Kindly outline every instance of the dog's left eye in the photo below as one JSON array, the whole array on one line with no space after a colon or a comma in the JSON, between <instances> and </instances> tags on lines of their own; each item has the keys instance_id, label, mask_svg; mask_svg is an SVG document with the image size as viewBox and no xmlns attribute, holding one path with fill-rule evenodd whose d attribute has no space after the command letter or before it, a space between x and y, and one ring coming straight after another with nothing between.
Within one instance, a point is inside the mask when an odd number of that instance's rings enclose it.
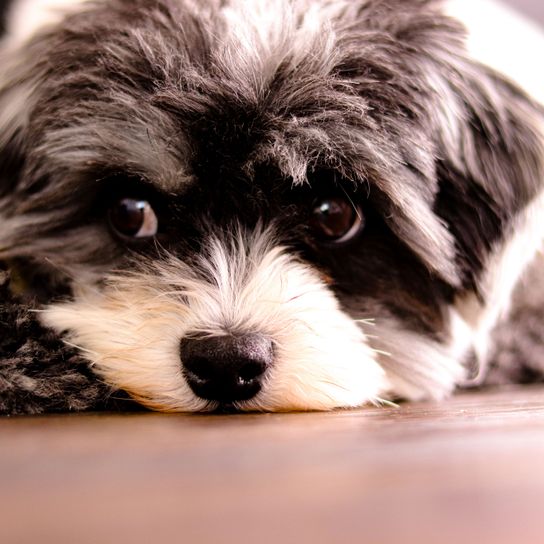
<instances>
[{"instance_id":1,"label":"dog's left eye","mask_svg":"<svg viewBox=\"0 0 544 544\"><path fill-rule=\"evenodd\" d=\"M154 236L158 230L158 219L152 207L148 201L144 200L128 198L122 198L110 207L108 215L110 223L115 231L125 237L140 238L146 238Z\"/></svg>"},{"instance_id":2,"label":"dog's left eye","mask_svg":"<svg viewBox=\"0 0 544 544\"><path fill-rule=\"evenodd\" d=\"M362 211L360 207L352 202L346 197L338 196L331 196L333 197L321 198L315 202L310 219L310 226L320 241L328 243L339 244L350 241L361 232L365 225L365 219Z\"/></svg>"}]
</instances>

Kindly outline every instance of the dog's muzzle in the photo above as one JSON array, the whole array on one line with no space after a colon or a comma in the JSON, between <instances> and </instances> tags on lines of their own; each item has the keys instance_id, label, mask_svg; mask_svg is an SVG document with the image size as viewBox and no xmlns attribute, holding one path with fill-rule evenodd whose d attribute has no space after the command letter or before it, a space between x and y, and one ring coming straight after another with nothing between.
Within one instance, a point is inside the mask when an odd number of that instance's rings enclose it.
<instances>
[{"instance_id":1,"label":"dog's muzzle","mask_svg":"<svg viewBox=\"0 0 544 544\"><path fill-rule=\"evenodd\" d=\"M180 344L180 353L184 375L191 389L198 397L223 403L229 403L251 399L261 390L263 378L268 368L273 364L274 352L272 341L264 336L257 334L248 334L237 336L231 335L207 337L183 338Z\"/></svg>"}]
</instances>

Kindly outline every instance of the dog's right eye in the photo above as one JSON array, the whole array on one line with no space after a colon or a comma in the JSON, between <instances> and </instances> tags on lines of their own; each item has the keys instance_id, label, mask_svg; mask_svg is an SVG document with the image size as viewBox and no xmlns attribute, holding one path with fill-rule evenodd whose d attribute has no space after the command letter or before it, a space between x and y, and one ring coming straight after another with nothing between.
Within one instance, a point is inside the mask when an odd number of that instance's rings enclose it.
<instances>
[{"instance_id":1,"label":"dog's right eye","mask_svg":"<svg viewBox=\"0 0 544 544\"><path fill-rule=\"evenodd\" d=\"M343 244L353 239L364 229L365 221L363 213L360 207L356 205L348 198L336 195L326 198L320 198L315 201L310 220L310 225L317 238L322 242L328 244Z\"/></svg>"},{"instance_id":2,"label":"dog's right eye","mask_svg":"<svg viewBox=\"0 0 544 544\"><path fill-rule=\"evenodd\" d=\"M122 198L111 206L108 213L109 222L114 230L123 237L138 238L147 238L155 236L158 230L158 218L149 202L145 200L129 198Z\"/></svg>"}]
</instances>

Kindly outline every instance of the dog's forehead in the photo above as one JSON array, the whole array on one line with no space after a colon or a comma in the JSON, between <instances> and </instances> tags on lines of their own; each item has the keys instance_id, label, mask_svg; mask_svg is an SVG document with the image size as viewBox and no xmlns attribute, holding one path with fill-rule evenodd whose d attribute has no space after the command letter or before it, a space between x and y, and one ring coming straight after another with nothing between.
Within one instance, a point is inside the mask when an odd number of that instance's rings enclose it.
<instances>
[{"instance_id":1,"label":"dog's forehead","mask_svg":"<svg viewBox=\"0 0 544 544\"><path fill-rule=\"evenodd\" d=\"M403 160L376 120L376 111L407 109L407 104L394 104L404 96L384 84L378 93L372 93L373 104L355 88L350 78L356 64L358 72L368 71L370 84L377 78L375 54L380 60L381 77L392 80L391 69L378 50L381 44L374 31L359 47L367 46L366 56L361 57L349 42L348 22L357 17L358 10L380 2L258 0L221 2L212 0L198 3L188 1L132 2L129 10L124 0L92 4L89 12L70 17L50 48L48 62L57 66L56 74L48 74L42 120L45 136L41 149L51 161L63 161L60 167L73 171L95 165L129 169L171 192L183 187L200 174L220 175L226 166L248 173L256 160L273 162L296 183L304 180L307 170L319 163L354 169L354 177L367 178L369 163L375 169L381 165L375 154L399 162ZM420 159L419 170L429 168ZM414 141L413 149L421 148L420 142Z\"/></svg>"},{"instance_id":2,"label":"dog's forehead","mask_svg":"<svg viewBox=\"0 0 544 544\"><path fill-rule=\"evenodd\" d=\"M60 42L50 51L63 67L70 47L70 57L78 59L77 64L47 81L50 98L42 111L53 116L62 111L62 119L47 120L45 149L51 159L64 161L67 168L113 162L113 166L141 169L145 177L171 191L193 179L193 169L219 169L235 156L238 169L244 169L259 145L272 143L274 135L299 134L312 128L309 111L321 97L323 78L330 78L328 66L318 67L317 61L308 74L301 73L310 53L328 58L326 38L316 32L318 14L313 14L311 25L296 14L287 2L274 0L263 13L263 2L203 2L198 7L192 2L158 2L153 9L137 2L134 10L128 10L122 1L93 8L90 19L83 14L70 18ZM333 106L330 92L328 106ZM97 33L105 35L96 41ZM254 17L246 19L250 10ZM267 152L274 153L269 144ZM280 29L280 20L286 25Z\"/></svg>"}]
</instances>

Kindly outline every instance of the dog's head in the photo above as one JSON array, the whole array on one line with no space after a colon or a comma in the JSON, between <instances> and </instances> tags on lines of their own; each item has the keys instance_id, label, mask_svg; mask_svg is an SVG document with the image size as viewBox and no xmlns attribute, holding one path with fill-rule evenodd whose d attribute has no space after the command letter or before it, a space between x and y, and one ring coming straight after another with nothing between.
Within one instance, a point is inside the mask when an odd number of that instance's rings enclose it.
<instances>
[{"instance_id":1,"label":"dog's head","mask_svg":"<svg viewBox=\"0 0 544 544\"><path fill-rule=\"evenodd\" d=\"M292 0L259 1L111 0L91 2L27 40L5 42L0 72L0 258L9 259L49 300L45 321L68 335L103 377L151 407L166 410L208 410L224 404L245 410L317 409L358 405L392 392L413 397L445 394L465 375L463 364L474 348L474 330L460 309L460 299L485 304L478 285L496 242L503 239L514 215L535 195L539 158L528 101L494 74L465 58L462 27L441 14L435 2ZM72 293L66 301L52 299L65 286ZM507 186L512 172L520 179L517 188Z\"/></svg>"}]
</instances>

